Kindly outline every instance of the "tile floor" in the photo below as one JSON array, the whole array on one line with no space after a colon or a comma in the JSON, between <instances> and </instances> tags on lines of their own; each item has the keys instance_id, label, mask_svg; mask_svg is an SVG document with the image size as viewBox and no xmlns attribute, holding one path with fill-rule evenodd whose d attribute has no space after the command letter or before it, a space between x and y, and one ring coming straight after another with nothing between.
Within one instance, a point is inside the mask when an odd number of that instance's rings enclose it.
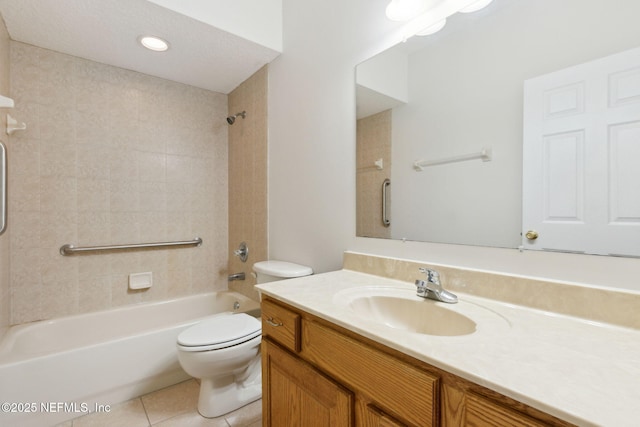
<instances>
[{"instance_id":1,"label":"tile floor","mask_svg":"<svg viewBox=\"0 0 640 427\"><path fill-rule=\"evenodd\" d=\"M110 412L92 413L58 425L57 427L118 427L122 426L133 427L206 427L261 427L261 399L226 415L216 418L208 419L201 416L196 410L199 391L199 385L196 380L192 379L148 394L111 407Z\"/></svg>"}]
</instances>

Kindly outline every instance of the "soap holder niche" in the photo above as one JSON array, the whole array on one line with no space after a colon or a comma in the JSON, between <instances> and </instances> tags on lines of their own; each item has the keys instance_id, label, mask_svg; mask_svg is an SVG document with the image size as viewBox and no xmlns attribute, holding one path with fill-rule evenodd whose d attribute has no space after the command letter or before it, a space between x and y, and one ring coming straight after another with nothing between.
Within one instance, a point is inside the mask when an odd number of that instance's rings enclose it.
<instances>
[{"instance_id":1,"label":"soap holder niche","mask_svg":"<svg viewBox=\"0 0 640 427\"><path fill-rule=\"evenodd\" d=\"M15 131L19 131L26 130L27 127L25 122L19 122L13 117L9 114L7 114L7 129L6 131L8 135L12 135Z\"/></svg>"}]
</instances>

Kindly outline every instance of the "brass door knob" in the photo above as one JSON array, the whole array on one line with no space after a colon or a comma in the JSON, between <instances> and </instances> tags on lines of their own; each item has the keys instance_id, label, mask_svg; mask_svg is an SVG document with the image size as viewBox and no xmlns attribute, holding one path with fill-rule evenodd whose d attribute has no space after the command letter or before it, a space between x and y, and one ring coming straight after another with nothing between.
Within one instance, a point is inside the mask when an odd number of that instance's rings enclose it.
<instances>
[{"instance_id":1,"label":"brass door knob","mask_svg":"<svg viewBox=\"0 0 640 427\"><path fill-rule=\"evenodd\" d=\"M529 230L525 235L525 237L529 240L536 240L539 236L538 232L533 230Z\"/></svg>"}]
</instances>

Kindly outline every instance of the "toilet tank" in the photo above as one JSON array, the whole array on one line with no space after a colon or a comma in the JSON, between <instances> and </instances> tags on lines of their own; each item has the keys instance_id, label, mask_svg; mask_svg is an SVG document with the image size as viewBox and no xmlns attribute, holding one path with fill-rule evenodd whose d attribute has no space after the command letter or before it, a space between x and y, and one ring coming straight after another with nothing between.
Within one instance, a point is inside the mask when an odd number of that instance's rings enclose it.
<instances>
[{"instance_id":1,"label":"toilet tank","mask_svg":"<svg viewBox=\"0 0 640 427\"><path fill-rule=\"evenodd\" d=\"M287 279L307 276L313 274L312 268L310 267L288 262L273 260L269 260L256 263L253 265L253 269L256 274L257 282L258 284Z\"/></svg>"}]
</instances>

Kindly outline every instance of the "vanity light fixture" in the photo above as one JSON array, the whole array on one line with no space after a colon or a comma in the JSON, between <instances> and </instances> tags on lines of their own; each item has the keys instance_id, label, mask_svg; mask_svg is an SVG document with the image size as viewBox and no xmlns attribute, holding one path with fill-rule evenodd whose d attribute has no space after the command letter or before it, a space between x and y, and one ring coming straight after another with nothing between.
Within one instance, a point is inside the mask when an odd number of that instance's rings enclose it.
<instances>
[{"instance_id":1,"label":"vanity light fixture","mask_svg":"<svg viewBox=\"0 0 640 427\"><path fill-rule=\"evenodd\" d=\"M479 0L466 7L461 9L459 12L464 13L472 13L480 10L484 8L490 4L493 0Z\"/></svg>"},{"instance_id":2,"label":"vanity light fixture","mask_svg":"<svg viewBox=\"0 0 640 427\"><path fill-rule=\"evenodd\" d=\"M393 21L398 21L402 22L407 21L417 16L427 8L424 0L391 0L387 6L385 11L387 18Z\"/></svg>"},{"instance_id":3,"label":"vanity light fixture","mask_svg":"<svg viewBox=\"0 0 640 427\"><path fill-rule=\"evenodd\" d=\"M490 4L493 0L422 0L422 8L416 5L415 0L410 1L414 8L414 14L417 9L419 14L408 19L400 32L403 42L415 35L429 35L441 30L446 24L446 19L450 16L458 12L470 13L480 10ZM396 12L404 2L409 2L410 0L391 0L386 12L389 19L398 20L401 14Z\"/></svg>"},{"instance_id":4,"label":"vanity light fixture","mask_svg":"<svg viewBox=\"0 0 640 427\"><path fill-rule=\"evenodd\" d=\"M168 42L161 38L156 36L145 35L138 37L139 43L144 47L148 49L153 51L162 52L168 50L169 46Z\"/></svg>"},{"instance_id":5,"label":"vanity light fixture","mask_svg":"<svg viewBox=\"0 0 640 427\"><path fill-rule=\"evenodd\" d=\"M415 33L417 34L414 35L421 36L425 36L433 34L443 29L446 24L446 18L440 21L436 22L436 23L425 28Z\"/></svg>"}]
</instances>

